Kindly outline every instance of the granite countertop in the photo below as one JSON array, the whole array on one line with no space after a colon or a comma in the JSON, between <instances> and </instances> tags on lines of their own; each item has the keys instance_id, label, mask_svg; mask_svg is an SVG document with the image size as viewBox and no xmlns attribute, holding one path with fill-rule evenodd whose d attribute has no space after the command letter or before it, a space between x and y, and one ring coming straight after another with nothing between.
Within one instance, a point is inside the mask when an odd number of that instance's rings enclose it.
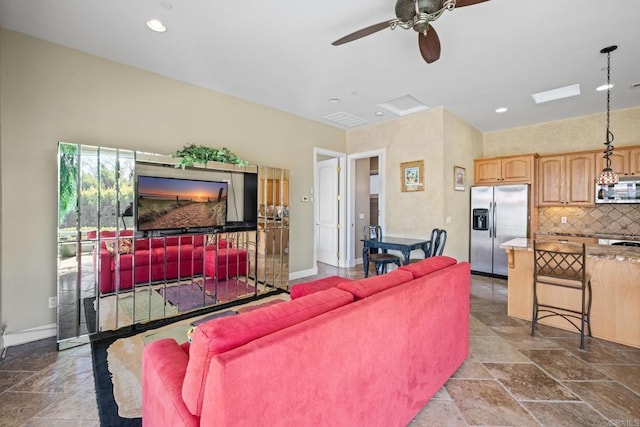
<instances>
[{"instance_id":1,"label":"granite countertop","mask_svg":"<svg viewBox=\"0 0 640 427\"><path fill-rule=\"evenodd\" d=\"M587 257L634 262L640 263L640 247L616 246L592 244L586 244L586 253ZM516 238L500 244L500 248L507 249L532 251L533 239L521 238Z\"/></svg>"},{"instance_id":2,"label":"granite countertop","mask_svg":"<svg viewBox=\"0 0 640 427\"><path fill-rule=\"evenodd\" d=\"M601 233L589 233L567 232L536 232L535 235L565 236L582 237L601 239L612 239L621 240L636 241L640 241L640 235L634 234L623 234Z\"/></svg>"}]
</instances>

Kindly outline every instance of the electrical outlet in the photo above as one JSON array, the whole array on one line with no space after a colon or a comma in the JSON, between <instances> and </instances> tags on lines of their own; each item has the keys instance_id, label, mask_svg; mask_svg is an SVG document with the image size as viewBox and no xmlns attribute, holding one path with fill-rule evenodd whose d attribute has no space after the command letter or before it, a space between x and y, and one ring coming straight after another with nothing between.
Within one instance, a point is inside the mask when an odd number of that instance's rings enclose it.
<instances>
[{"instance_id":1,"label":"electrical outlet","mask_svg":"<svg viewBox=\"0 0 640 427\"><path fill-rule=\"evenodd\" d=\"M56 308L57 306L57 298L55 297L49 297L48 302L48 308Z\"/></svg>"},{"instance_id":2,"label":"electrical outlet","mask_svg":"<svg viewBox=\"0 0 640 427\"><path fill-rule=\"evenodd\" d=\"M567 217L563 216L561 218L561 222L562 224L566 224L567 222Z\"/></svg>"}]
</instances>

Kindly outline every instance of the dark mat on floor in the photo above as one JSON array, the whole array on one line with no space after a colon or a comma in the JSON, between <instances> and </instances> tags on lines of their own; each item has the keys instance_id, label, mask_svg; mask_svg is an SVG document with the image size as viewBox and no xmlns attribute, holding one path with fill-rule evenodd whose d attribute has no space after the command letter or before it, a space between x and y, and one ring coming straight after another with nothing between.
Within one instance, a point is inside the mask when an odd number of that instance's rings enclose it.
<instances>
[{"instance_id":1,"label":"dark mat on floor","mask_svg":"<svg viewBox=\"0 0 640 427\"><path fill-rule=\"evenodd\" d=\"M123 418L118 415L118 407L115 401L113 393L113 386L111 374L108 369L107 360L107 348L114 342L123 336L102 339L91 342L92 355L97 403L101 426L110 426L135 427L142 426L142 418ZM134 335L139 332L132 332L129 336Z\"/></svg>"}]
</instances>

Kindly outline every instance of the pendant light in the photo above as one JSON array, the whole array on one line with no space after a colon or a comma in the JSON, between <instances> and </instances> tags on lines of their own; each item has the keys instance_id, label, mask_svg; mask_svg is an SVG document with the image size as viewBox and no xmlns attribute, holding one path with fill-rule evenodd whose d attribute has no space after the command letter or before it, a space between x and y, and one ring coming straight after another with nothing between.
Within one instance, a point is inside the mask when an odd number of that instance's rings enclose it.
<instances>
[{"instance_id":1,"label":"pendant light","mask_svg":"<svg viewBox=\"0 0 640 427\"><path fill-rule=\"evenodd\" d=\"M600 175L597 182L600 185L604 185L611 186L618 183L618 177L611 167L610 155L612 154L614 148L612 144L614 137L613 133L610 130L610 93L611 89L610 76L610 56L611 52L617 49L616 45L603 48L600 52L607 54L607 100L606 123L606 142L603 144L607 147L604 152L604 157L606 161L605 166Z\"/></svg>"}]
</instances>

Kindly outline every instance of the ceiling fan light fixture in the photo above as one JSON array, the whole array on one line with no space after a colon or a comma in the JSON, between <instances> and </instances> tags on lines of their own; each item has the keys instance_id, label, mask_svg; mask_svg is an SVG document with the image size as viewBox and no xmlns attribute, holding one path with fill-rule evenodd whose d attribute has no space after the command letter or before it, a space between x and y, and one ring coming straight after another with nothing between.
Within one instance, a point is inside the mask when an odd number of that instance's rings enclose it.
<instances>
[{"instance_id":1,"label":"ceiling fan light fixture","mask_svg":"<svg viewBox=\"0 0 640 427\"><path fill-rule=\"evenodd\" d=\"M164 32L168 29L167 28L159 19L155 18L146 21L146 24L148 28L155 32L160 32L160 33Z\"/></svg>"},{"instance_id":2,"label":"ceiling fan light fixture","mask_svg":"<svg viewBox=\"0 0 640 427\"><path fill-rule=\"evenodd\" d=\"M611 162L610 157L614 148L612 144L614 136L610 129L610 90L612 86L610 82L610 53L618 48L614 45L602 49L600 53L607 53L607 85L606 83L607 99L606 116L605 149L603 158L605 159L605 166L600 175L597 182L600 185L605 185L610 186L618 183L618 177L611 167Z\"/></svg>"}]
</instances>

